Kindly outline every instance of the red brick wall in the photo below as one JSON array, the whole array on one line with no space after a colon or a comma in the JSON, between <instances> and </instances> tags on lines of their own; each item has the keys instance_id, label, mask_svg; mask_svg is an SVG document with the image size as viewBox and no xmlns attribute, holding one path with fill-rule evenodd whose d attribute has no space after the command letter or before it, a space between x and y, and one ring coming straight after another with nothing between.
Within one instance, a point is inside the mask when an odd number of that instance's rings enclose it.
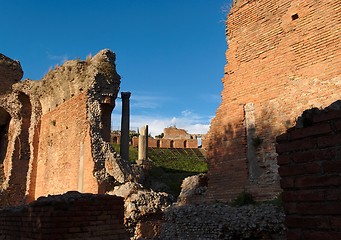
<instances>
[{"instance_id":1,"label":"red brick wall","mask_svg":"<svg viewBox=\"0 0 341 240\"><path fill-rule=\"evenodd\" d=\"M164 128L164 138L167 139L173 139L186 138L190 138L190 136L187 132L187 131L183 129L179 129L174 127Z\"/></svg>"},{"instance_id":2,"label":"red brick wall","mask_svg":"<svg viewBox=\"0 0 341 240\"><path fill-rule=\"evenodd\" d=\"M253 193L256 199L262 200L272 198L281 192L276 162L275 143L275 137L293 125L297 116L306 109L310 107L325 107L341 97L341 43L340 38L341 26L339 22L341 15L339 8L339 1L329 0L238 0L233 6L227 20L227 33L228 49L226 53L227 64L225 68L225 75L222 80L224 87L222 94L222 101L211 124L210 131L206 137L209 168L208 174L209 180L207 198L213 200L229 201L245 190ZM248 139L247 126L250 119L254 131L253 136ZM252 140L257 137L263 142L252 150ZM251 116L247 117L245 109L249 104L253 104L253 110ZM250 167L254 172L250 174Z\"/></svg>"},{"instance_id":3,"label":"red brick wall","mask_svg":"<svg viewBox=\"0 0 341 240\"><path fill-rule=\"evenodd\" d=\"M148 138L148 147L155 148L198 148L198 140L196 139L168 139ZM132 146L137 147L138 147L138 137L133 137L132 140ZM173 146L171 146L171 141L173 142Z\"/></svg>"},{"instance_id":4,"label":"red brick wall","mask_svg":"<svg viewBox=\"0 0 341 240\"><path fill-rule=\"evenodd\" d=\"M294 128L290 129L284 134L277 137L278 164L280 165L279 171L281 178L281 186L284 190L283 194L284 208L286 212L286 224L288 228L288 239L341 239L341 158L340 154L341 146L341 110L333 110L321 111L315 110L316 113L306 114L300 119L303 124L303 128Z\"/></svg>"},{"instance_id":5,"label":"red brick wall","mask_svg":"<svg viewBox=\"0 0 341 240\"><path fill-rule=\"evenodd\" d=\"M93 175L94 164L91 152L91 145L89 133L89 124L87 118L86 103L87 99L86 94L81 94L65 102L50 112L43 115L41 119L41 123L38 153L37 160L37 170L32 172L37 175L32 177L35 181L35 200L40 196L51 194L60 194L69 191L75 190L85 192L98 193L98 185L97 181ZM83 167L81 167L80 161L83 161Z\"/></svg>"},{"instance_id":6,"label":"red brick wall","mask_svg":"<svg viewBox=\"0 0 341 240\"><path fill-rule=\"evenodd\" d=\"M0 237L4 239L26 239L43 240L48 239L50 240L59 239L129 239L124 229L123 223L124 213L124 205L123 198L114 196L85 194L81 195L78 193L68 193L63 195L53 196L33 202L30 204L15 208L10 208L0 211Z\"/></svg>"}]
</instances>

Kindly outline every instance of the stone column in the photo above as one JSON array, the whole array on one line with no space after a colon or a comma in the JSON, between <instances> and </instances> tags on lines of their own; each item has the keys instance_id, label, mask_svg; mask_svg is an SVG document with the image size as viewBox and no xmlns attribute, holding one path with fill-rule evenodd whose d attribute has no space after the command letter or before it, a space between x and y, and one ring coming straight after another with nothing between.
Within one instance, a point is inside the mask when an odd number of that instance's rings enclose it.
<instances>
[{"instance_id":1,"label":"stone column","mask_svg":"<svg viewBox=\"0 0 341 240\"><path fill-rule=\"evenodd\" d=\"M138 150L138 160L140 161L147 160L148 154L148 125L146 125L142 127L141 126L140 131L139 139Z\"/></svg>"},{"instance_id":2,"label":"stone column","mask_svg":"<svg viewBox=\"0 0 341 240\"><path fill-rule=\"evenodd\" d=\"M121 92L122 106L121 128L121 133L120 150L120 154L122 159L129 161L129 139L130 119L130 100L131 93L129 92Z\"/></svg>"}]
</instances>

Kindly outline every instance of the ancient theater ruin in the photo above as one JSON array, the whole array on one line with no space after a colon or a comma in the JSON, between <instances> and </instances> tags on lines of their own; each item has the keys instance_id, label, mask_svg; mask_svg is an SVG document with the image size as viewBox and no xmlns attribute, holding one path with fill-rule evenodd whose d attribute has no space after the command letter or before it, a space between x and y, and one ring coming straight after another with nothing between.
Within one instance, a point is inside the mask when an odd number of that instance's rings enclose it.
<instances>
[{"instance_id":1,"label":"ancient theater ruin","mask_svg":"<svg viewBox=\"0 0 341 240\"><path fill-rule=\"evenodd\" d=\"M341 43L340 39L341 29L340 21L341 17L340 2L332 0L317 1L313 0L264 0L260 1L252 0L239 0L234 2L227 20L226 36L228 47L226 54L227 63L225 67L225 74L222 80L224 87L222 94L222 101L211 124L210 130L206 137L208 142L207 153L209 167L208 176L208 189L206 199L212 200L230 201L244 191L249 192L258 200L270 199L276 197L281 191L279 183L280 179L278 174L277 157L275 149L275 137L290 127L295 125L296 119L304 110L314 107L323 108L341 98Z\"/></svg>"},{"instance_id":2,"label":"ancient theater ruin","mask_svg":"<svg viewBox=\"0 0 341 240\"><path fill-rule=\"evenodd\" d=\"M111 112L115 105L115 100L119 90L120 78L115 69L115 54L108 50L102 50L95 56L84 61L78 60L68 61L47 73L42 80L36 81L28 80L20 81L23 75L20 63L11 59L0 54L0 153L1 205L13 205L34 200L41 196L64 193L68 191L75 191L91 193L103 193L108 190L108 185L123 183L133 179L133 169L124 159L117 157L109 143L110 139Z\"/></svg>"}]
</instances>

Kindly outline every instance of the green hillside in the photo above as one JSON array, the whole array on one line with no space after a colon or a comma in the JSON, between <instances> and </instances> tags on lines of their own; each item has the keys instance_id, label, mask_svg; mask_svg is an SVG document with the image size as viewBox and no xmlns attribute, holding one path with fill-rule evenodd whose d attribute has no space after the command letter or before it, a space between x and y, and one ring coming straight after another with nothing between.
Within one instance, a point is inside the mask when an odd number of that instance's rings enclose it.
<instances>
[{"instance_id":1,"label":"green hillside","mask_svg":"<svg viewBox=\"0 0 341 240\"><path fill-rule=\"evenodd\" d=\"M173 148L169 149L161 148L148 148L148 158L153 162L153 166L150 171L147 184L151 186L152 189L156 183L159 185L163 185L165 189L153 189L155 190L164 191L169 193L176 197L179 195L181 188L181 184L183 179L189 176L195 175L200 173L207 172L207 166L205 152L203 149L183 149ZM136 162L138 154L138 149L130 146L129 153L129 157L131 162ZM119 145L113 144L114 148L116 152L119 152Z\"/></svg>"}]
</instances>

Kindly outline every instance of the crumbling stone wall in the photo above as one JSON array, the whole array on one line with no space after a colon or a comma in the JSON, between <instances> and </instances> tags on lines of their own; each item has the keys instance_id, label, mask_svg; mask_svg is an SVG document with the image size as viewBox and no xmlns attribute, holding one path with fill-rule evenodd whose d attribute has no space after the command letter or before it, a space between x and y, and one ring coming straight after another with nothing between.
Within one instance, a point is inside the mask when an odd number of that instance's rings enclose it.
<instances>
[{"instance_id":1,"label":"crumbling stone wall","mask_svg":"<svg viewBox=\"0 0 341 240\"><path fill-rule=\"evenodd\" d=\"M161 228L161 232L158 239L166 240L177 239L181 240L194 239L220 239L229 240L264 239L285 240L284 214L282 208L269 204L264 204L256 206L252 205L237 207L233 207L223 204L212 204L210 205L197 205L175 206L165 211L164 222Z\"/></svg>"},{"instance_id":2,"label":"crumbling stone wall","mask_svg":"<svg viewBox=\"0 0 341 240\"><path fill-rule=\"evenodd\" d=\"M341 239L341 158L340 154L341 146L341 101L339 101L324 110L313 109L305 111L294 128L289 129L286 133L277 137L278 164L280 165L279 172L281 178L281 186L284 190L283 195L284 207L286 214L286 224L288 228L287 239Z\"/></svg>"},{"instance_id":3,"label":"crumbling stone wall","mask_svg":"<svg viewBox=\"0 0 341 240\"><path fill-rule=\"evenodd\" d=\"M295 0L240 0L235 2L228 16L226 34L228 49L226 53L227 64L223 81L222 101L211 124L210 131L206 137L208 142L207 153L209 167L208 176L208 190L206 199L214 200L229 201L245 190L251 192L257 200L271 199L280 193L279 179L275 148L275 137L293 125L296 119L302 111L310 107L325 107L340 98L341 82L341 45L340 38L341 26L339 22L341 14L338 1L328 0L309 0L305 1Z\"/></svg>"},{"instance_id":4,"label":"crumbling stone wall","mask_svg":"<svg viewBox=\"0 0 341 240\"><path fill-rule=\"evenodd\" d=\"M0 210L0 238L9 240L20 239L30 239L34 240L53 239L128 239L128 236L124 229L123 223L124 207L123 198L114 196L104 195L82 194L75 192L69 192L62 195L57 195L46 197L42 197L28 205L23 205L19 207Z\"/></svg>"},{"instance_id":5,"label":"crumbling stone wall","mask_svg":"<svg viewBox=\"0 0 341 240\"><path fill-rule=\"evenodd\" d=\"M114 185L120 184L134 179L133 169L129 163L117 156L110 144L110 120L111 112L115 105L115 101L119 89L120 77L116 72L115 63L115 54L109 50L102 50L95 56L84 61L78 60L68 61L47 73L42 80L38 81L25 80L21 82L22 70L19 63L0 54L1 85L0 90L0 152L1 162L0 169L2 185L0 195L1 205L16 205L22 202L31 201L42 195L63 193L72 190L77 190L81 192L103 193ZM111 169L106 169L107 165L111 165Z\"/></svg>"}]
</instances>

